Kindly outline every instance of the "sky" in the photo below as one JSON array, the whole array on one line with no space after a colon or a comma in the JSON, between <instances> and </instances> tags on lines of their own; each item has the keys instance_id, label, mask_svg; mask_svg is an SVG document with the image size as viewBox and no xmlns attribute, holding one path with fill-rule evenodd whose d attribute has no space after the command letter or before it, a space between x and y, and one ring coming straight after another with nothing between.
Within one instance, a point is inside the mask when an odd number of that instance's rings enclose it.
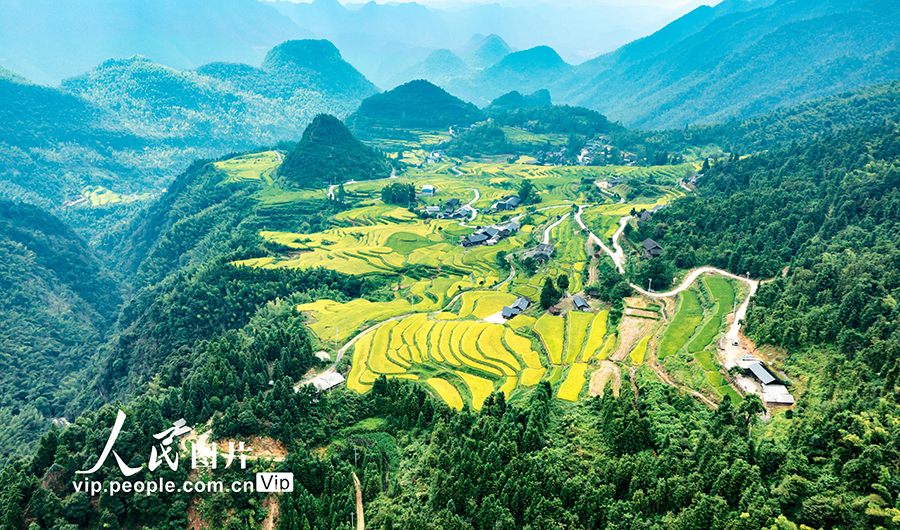
<instances>
[{"instance_id":1,"label":"sky","mask_svg":"<svg viewBox=\"0 0 900 530\"><path fill-rule=\"evenodd\" d=\"M602 0L540 0L545 3L575 5L597 5L626 6L651 6L670 9L674 9L684 6L690 5L694 6L703 4L712 5L718 4L721 0ZM528 0L408 0L423 4L437 6L464 3L478 3L521 4L532 3ZM364 3L369 0L341 0L342 3ZM402 3L395 0L375 0L378 4L391 3ZM308 3L313 0L287 0L297 3L303 2Z\"/></svg>"}]
</instances>

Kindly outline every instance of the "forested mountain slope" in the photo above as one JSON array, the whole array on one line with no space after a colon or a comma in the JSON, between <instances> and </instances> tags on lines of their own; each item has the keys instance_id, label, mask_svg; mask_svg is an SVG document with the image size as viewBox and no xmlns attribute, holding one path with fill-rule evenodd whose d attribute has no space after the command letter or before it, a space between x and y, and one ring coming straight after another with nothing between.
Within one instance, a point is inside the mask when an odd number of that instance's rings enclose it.
<instances>
[{"instance_id":1,"label":"forested mountain slope","mask_svg":"<svg viewBox=\"0 0 900 530\"><path fill-rule=\"evenodd\" d=\"M700 198L681 200L640 227L632 238L652 237L666 248L663 259L682 269L709 264L754 277L773 279L763 283L747 317L747 332L759 342L785 348L788 364L810 370L812 358L821 363L812 371L821 377L808 398L836 399L835 410L862 410L875 406L878 396L894 399L900 338L900 312L895 301L900 294L900 230L900 130L895 122L872 129L853 129L791 148L714 164L699 181Z\"/></svg>"},{"instance_id":2,"label":"forested mountain slope","mask_svg":"<svg viewBox=\"0 0 900 530\"><path fill-rule=\"evenodd\" d=\"M270 50L260 68L239 64L215 63L201 67L197 72L177 70L156 64L142 57L108 61L84 75L64 81L62 88L101 107L114 109L130 129L141 135L193 146L222 147L232 150L262 145L297 137L317 113L326 112L344 116L353 110L362 99L377 92L377 88L341 58L340 52L328 41L303 40L285 42Z\"/></svg>"},{"instance_id":3,"label":"forested mountain slope","mask_svg":"<svg viewBox=\"0 0 900 530\"><path fill-rule=\"evenodd\" d=\"M675 151L693 147L717 146L726 152L748 153L781 148L793 142L799 142L825 136L845 129L862 127L869 128L879 126L887 120L897 121L900 111L900 81L891 82L865 87L742 120L731 120L722 124L692 126L681 129L662 131L648 131L639 133L649 144Z\"/></svg>"},{"instance_id":4,"label":"forested mountain slope","mask_svg":"<svg viewBox=\"0 0 900 530\"><path fill-rule=\"evenodd\" d=\"M80 200L85 186L103 186L120 194L160 191L195 158L214 158L226 153L299 138L306 125L321 111L346 116L365 98L379 90L341 58L340 52L328 41L303 40L286 42L272 49L259 68L241 64L213 63L191 72L162 66L142 57L107 61L88 73L64 81L61 90L34 84L6 70L0 70L0 159L2 163L0 196L31 201L55 212L63 212L65 203ZM90 223L79 221L83 230L90 231Z\"/></svg>"},{"instance_id":5,"label":"forested mountain slope","mask_svg":"<svg viewBox=\"0 0 900 530\"><path fill-rule=\"evenodd\" d=\"M82 371L95 360L97 348L115 321L122 298L122 290L84 241L60 220L33 206L0 200L0 303L0 418L4 425L0 442L0 457L4 462L11 454L28 455L37 436L47 429L51 418L67 417L70 421L81 412L76 399L82 392L86 374Z\"/></svg>"},{"instance_id":6,"label":"forested mountain slope","mask_svg":"<svg viewBox=\"0 0 900 530\"><path fill-rule=\"evenodd\" d=\"M628 45L618 52L592 60L578 66L573 80L551 89L562 100L594 108L629 125L644 128L682 127L693 122L709 123L736 117L745 117L856 87L900 77L898 47L900 6L889 0L869 0L862 2L843 0L782 0L770 6L718 17L708 22L697 12L672 25L688 26L689 30L673 39L665 28L656 35L643 39L663 46L644 46L641 40Z\"/></svg>"},{"instance_id":7,"label":"forested mountain slope","mask_svg":"<svg viewBox=\"0 0 900 530\"><path fill-rule=\"evenodd\" d=\"M421 79L408 82L389 91L371 96L362 102L357 110L347 118L347 124L354 133L366 136L382 133L385 129L400 128L422 128L443 129L456 125L466 126L483 119L483 114L477 107L454 96L432 83Z\"/></svg>"}]
</instances>

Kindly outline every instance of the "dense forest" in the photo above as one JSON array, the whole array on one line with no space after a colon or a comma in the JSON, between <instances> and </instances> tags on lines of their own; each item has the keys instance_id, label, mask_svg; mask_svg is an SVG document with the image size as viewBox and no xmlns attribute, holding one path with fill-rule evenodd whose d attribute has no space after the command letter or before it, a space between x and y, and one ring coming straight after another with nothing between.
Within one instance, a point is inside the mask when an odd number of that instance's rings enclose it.
<instances>
[{"instance_id":1,"label":"dense forest","mask_svg":"<svg viewBox=\"0 0 900 530\"><path fill-rule=\"evenodd\" d=\"M75 399L82 391L86 369L96 360L95 352L114 323L122 300L123 291L85 241L60 220L33 206L0 201L0 309L0 418L6 426L0 439L0 463L5 463L11 455L30 454L33 440L49 427L50 419L66 418L72 419L81 411Z\"/></svg>"},{"instance_id":2,"label":"dense forest","mask_svg":"<svg viewBox=\"0 0 900 530\"><path fill-rule=\"evenodd\" d=\"M385 178L391 175L391 167L384 156L356 139L345 125L334 116L323 114L316 117L306 129L293 151L288 154L279 169L279 176L289 185L304 188L323 188L327 183L336 184L352 180L358 181Z\"/></svg>"},{"instance_id":3,"label":"dense forest","mask_svg":"<svg viewBox=\"0 0 900 530\"><path fill-rule=\"evenodd\" d=\"M433 84L423 80L414 80L383 93L374 95L362 101L357 111L347 118L347 123L354 133L364 137L370 137L377 131L400 128L413 129L419 128L440 129L461 125L466 126L483 119L483 113L474 105L463 101Z\"/></svg>"}]
</instances>

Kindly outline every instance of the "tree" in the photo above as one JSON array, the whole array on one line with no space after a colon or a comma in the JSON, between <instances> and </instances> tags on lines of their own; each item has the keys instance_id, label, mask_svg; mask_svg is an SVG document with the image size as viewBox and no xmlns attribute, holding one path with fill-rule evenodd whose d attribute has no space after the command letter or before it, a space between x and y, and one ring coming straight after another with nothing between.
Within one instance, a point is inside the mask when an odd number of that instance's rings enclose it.
<instances>
[{"instance_id":1,"label":"tree","mask_svg":"<svg viewBox=\"0 0 900 530\"><path fill-rule=\"evenodd\" d=\"M540 302L543 309L548 309L559 300L559 293L555 288L551 278L547 277L542 288L540 298Z\"/></svg>"},{"instance_id":2,"label":"tree","mask_svg":"<svg viewBox=\"0 0 900 530\"><path fill-rule=\"evenodd\" d=\"M524 179L520 185L518 193L518 196L522 204L531 204L539 201L539 199L534 191L534 186L530 180Z\"/></svg>"},{"instance_id":3,"label":"tree","mask_svg":"<svg viewBox=\"0 0 900 530\"><path fill-rule=\"evenodd\" d=\"M563 292L567 291L570 284L569 282L569 278L567 274L560 274L557 278L556 284L559 291Z\"/></svg>"}]
</instances>

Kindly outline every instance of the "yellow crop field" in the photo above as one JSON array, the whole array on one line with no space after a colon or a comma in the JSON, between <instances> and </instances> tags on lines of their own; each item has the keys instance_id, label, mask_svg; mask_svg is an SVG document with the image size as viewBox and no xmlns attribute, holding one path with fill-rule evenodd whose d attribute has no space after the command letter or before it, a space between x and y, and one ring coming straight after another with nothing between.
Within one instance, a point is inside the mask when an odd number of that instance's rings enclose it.
<instances>
[{"instance_id":1,"label":"yellow crop field","mask_svg":"<svg viewBox=\"0 0 900 530\"><path fill-rule=\"evenodd\" d=\"M453 349L451 345L451 336L458 323L454 322L446 322L444 325L440 335L439 352L447 362L456 366L460 366L460 361L454 356Z\"/></svg>"},{"instance_id":2,"label":"yellow crop field","mask_svg":"<svg viewBox=\"0 0 900 530\"><path fill-rule=\"evenodd\" d=\"M564 318L545 314L538 319L534 327L534 331L538 333L550 357L551 362L558 365L562 363L562 354L565 329L565 322Z\"/></svg>"},{"instance_id":3,"label":"yellow crop field","mask_svg":"<svg viewBox=\"0 0 900 530\"><path fill-rule=\"evenodd\" d=\"M516 372L521 371L521 365L514 355L505 348L502 340L505 330L504 326L496 324L492 324L487 327L478 338L477 347L486 358L495 359L504 363L510 367Z\"/></svg>"},{"instance_id":4,"label":"yellow crop field","mask_svg":"<svg viewBox=\"0 0 900 530\"><path fill-rule=\"evenodd\" d=\"M470 322L461 322L456 327L451 338L451 348L454 348L453 353L465 364L474 368L496 375L502 375L503 372L512 371L508 368L503 369L484 358L478 350L476 345L478 336L487 324L474 323Z\"/></svg>"},{"instance_id":5,"label":"yellow crop field","mask_svg":"<svg viewBox=\"0 0 900 530\"><path fill-rule=\"evenodd\" d=\"M518 381L516 377L507 377L504 385L499 390L505 394L508 399L511 393L515 390Z\"/></svg>"},{"instance_id":6,"label":"yellow crop field","mask_svg":"<svg viewBox=\"0 0 900 530\"><path fill-rule=\"evenodd\" d=\"M597 354L596 359L605 360L614 350L616 346L617 342L617 335L611 335L606 340L601 351Z\"/></svg>"},{"instance_id":7,"label":"yellow crop field","mask_svg":"<svg viewBox=\"0 0 900 530\"><path fill-rule=\"evenodd\" d=\"M483 295L479 297L472 313L476 318L483 319L501 311L503 307L513 304L517 298L516 296L508 293L495 293Z\"/></svg>"},{"instance_id":8,"label":"yellow crop field","mask_svg":"<svg viewBox=\"0 0 900 530\"><path fill-rule=\"evenodd\" d=\"M607 325L608 311L600 311L594 317L590 326L590 332L584 347L582 357L583 361L588 361L602 348L604 339L607 329Z\"/></svg>"},{"instance_id":9,"label":"yellow crop field","mask_svg":"<svg viewBox=\"0 0 900 530\"><path fill-rule=\"evenodd\" d=\"M532 368L526 368L522 373L520 377L520 381L523 386L533 386L537 384L542 378L547 369L543 368L536 369Z\"/></svg>"},{"instance_id":10,"label":"yellow crop field","mask_svg":"<svg viewBox=\"0 0 900 530\"><path fill-rule=\"evenodd\" d=\"M588 367L586 363L574 363L569 369L568 375L564 382L560 385L557 397L564 400L573 401L577 400L585 381L584 375Z\"/></svg>"},{"instance_id":11,"label":"yellow crop field","mask_svg":"<svg viewBox=\"0 0 900 530\"><path fill-rule=\"evenodd\" d=\"M481 410L484 401L490 394L493 390L494 386L492 381L465 372L457 371L455 373L465 382L469 389L472 396L472 405L475 410Z\"/></svg>"},{"instance_id":12,"label":"yellow crop field","mask_svg":"<svg viewBox=\"0 0 900 530\"><path fill-rule=\"evenodd\" d=\"M368 322L377 322L409 312L409 302L404 300L396 300L389 302L373 302L363 299L355 299L346 303L337 302L332 300L324 299L315 302L297 305L296 310L300 312L312 312L317 321L308 327L323 341L333 341L337 330L338 341L349 339L353 333Z\"/></svg>"},{"instance_id":13,"label":"yellow crop field","mask_svg":"<svg viewBox=\"0 0 900 530\"><path fill-rule=\"evenodd\" d=\"M520 314L507 321L507 323L510 327L514 329L518 329L524 327L531 328L537 320L532 317Z\"/></svg>"},{"instance_id":14,"label":"yellow crop field","mask_svg":"<svg viewBox=\"0 0 900 530\"><path fill-rule=\"evenodd\" d=\"M432 360L439 362L446 362L440 351L440 338L443 332L443 328L447 324L443 322L436 322L431 329L428 339L429 345L429 355Z\"/></svg>"},{"instance_id":15,"label":"yellow crop field","mask_svg":"<svg viewBox=\"0 0 900 530\"><path fill-rule=\"evenodd\" d=\"M266 151L268 152L256 153L242 156L219 162L212 164L226 175L225 183L229 183L264 179L270 184L274 183L273 176L274 171L281 163L274 151Z\"/></svg>"},{"instance_id":16,"label":"yellow crop field","mask_svg":"<svg viewBox=\"0 0 900 530\"><path fill-rule=\"evenodd\" d=\"M457 410L461 410L463 406L463 401L458 391L452 384L444 379L438 378L431 378L426 381L428 385L432 387L444 401L448 403L449 406Z\"/></svg>"},{"instance_id":17,"label":"yellow crop field","mask_svg":"<svg viewBox=\"0 0 900 530\"><path fill-rule=\"evenodd\" d=\"M347 387L360 393L364 393L371 389L371 385L365 385L361 383L361 377L364 372L368 370L367 363L368 353L371 347L371 343L374 333L369 332L358 339L354 346L351 370L347 380Z\"/></svg>"},{"instance_id":18,"label":"yellow crop field","mask_svg":"<svg viewBox=\"0 0 900 530\"><path fill-rule=\"evenodd\" d=\"M576 311L569 311L566 317L567 320L566 363L573 363L578 357L584 345L589 325L595 316L591 313Z\"/></svg>"},{"instance_id":19,"label":"yellow crop field","mask_svg":"<svg viewBox=\"0 0 900 530\"><path fill-rule=\"evenodd\" d=\"M535 353L532 348L531 340L527 338L517 334L511 330L506 330L503 340L512 350L515 354L524 359L530 368L540 368L540 363L536 366L529 362L527 358L531 354Z\"/></svg>"},{"instance_id":20,"label":"yellow crop field","mask_svg":"<svg viewBox=\"0 0 900 530\"><path fill-rule=\"evenodd\" d=\"M648 335L639 341L635 347L630 354L630 357L634 365L639 365L643 362L645 355L648 343L650 336Z\"/></svg>"}]
</instances>

